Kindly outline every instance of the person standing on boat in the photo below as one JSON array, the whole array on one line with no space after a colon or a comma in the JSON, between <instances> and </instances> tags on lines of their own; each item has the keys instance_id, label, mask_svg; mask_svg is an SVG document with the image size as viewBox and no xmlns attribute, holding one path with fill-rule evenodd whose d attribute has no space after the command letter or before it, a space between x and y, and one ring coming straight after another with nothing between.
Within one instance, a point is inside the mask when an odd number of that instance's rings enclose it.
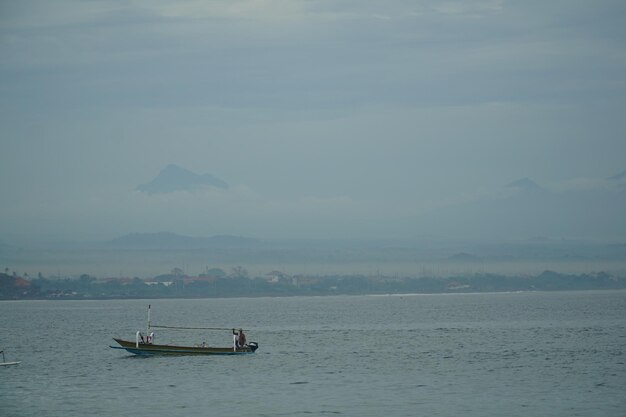
<instances>
[{"instance_id":1,"label":"person standing on boat","mask_svg":"<svg viewBox=\"0 0 626 417\"><path fill-rule=\"evenodd\" d=\"M246 341L246 337L242 329L240 328L238 333L234 328L233 331L233 335L235 335L235 346L238 347L242 347L245 345Z\"/></svg>"}]
</instances>

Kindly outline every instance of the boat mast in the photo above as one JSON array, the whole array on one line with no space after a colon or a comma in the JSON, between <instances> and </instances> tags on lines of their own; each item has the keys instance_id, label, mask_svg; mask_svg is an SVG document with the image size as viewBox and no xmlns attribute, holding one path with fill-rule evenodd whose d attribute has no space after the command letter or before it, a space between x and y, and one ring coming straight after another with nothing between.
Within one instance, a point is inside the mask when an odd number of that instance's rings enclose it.
<instances>
[{"instance_id":1,"label":"boat mast","mask_svg":"<svg viewBox=\"0 0 626 417\"><path fill-rule=\"evenodd\" d=\"M151 323L150 315L151 311L151 306L149 303L148 309L148 313L147 328L146 337L148 337L150 333Z\"/></svg>"}]
</instances>

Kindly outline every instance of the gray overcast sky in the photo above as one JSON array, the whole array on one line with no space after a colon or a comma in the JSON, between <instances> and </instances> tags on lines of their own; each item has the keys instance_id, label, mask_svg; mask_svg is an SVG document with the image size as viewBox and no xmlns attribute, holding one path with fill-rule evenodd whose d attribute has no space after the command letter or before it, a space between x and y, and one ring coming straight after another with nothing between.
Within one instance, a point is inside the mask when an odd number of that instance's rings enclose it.
<instances>
[{"instance_id":1,"label":"gray overcast sky","mask_svg":"<svg viewBox=\"0 0 626 417\"><path fill-rule=\"evenodd\" d=\"M193 235L240 234L261 237L412 237L423 232L412 220L435 209L487 196L522 176L558 189L566 184L589 184L626 170L626 4L622 1L402 1L217 0L211 1L25 1L0 2L0 188L4 202L0 208L0 240L41 234L73 238L110 238L131 232L171 231ZM219 177L232 185L229 190L149 196L133 191L171 163Z\"/></svg>"}]
</instances>

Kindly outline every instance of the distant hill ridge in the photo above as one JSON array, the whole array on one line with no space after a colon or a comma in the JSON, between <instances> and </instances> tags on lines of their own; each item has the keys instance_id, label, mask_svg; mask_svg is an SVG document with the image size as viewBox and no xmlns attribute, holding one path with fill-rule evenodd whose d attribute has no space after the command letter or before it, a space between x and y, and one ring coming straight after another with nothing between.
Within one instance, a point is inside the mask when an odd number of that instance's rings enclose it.
<instances>
[{"instance_id":1,"label":"distant hill ridge","mask_svg":"<svg viewBox=\"0 0 626 417\"><path fill-rule=\"evenodd\" d=\"M510 188L514 188L522 190L530 191L534 191L543 190L537 183L526 177L525 178L519 179L510 183L505 187Z\"/></svg>"},{"instance_id":2,"label":"distant hill ridge","mask_svg":"<svg viewBox=\"0 0 626 417\"><path fill-rule=\"evenodd\" d=\"M618 181L626 179L626 170L620 173L615 175L608 178L608 180L614 181Z\"/></svg>"},{"instance_id":3,"label":"distant hill ridge","mask_svg":"<svg viewBox=\"0 0 626 417\"><path fill-rule=\"evenodd\" d=\"M164 194L179 191L196 191L201 189L215 187L213 188L228 189L228 184L222 180L209 174L200 175L173 164L166 166L151 182L136 187L136 190L150 194Z\"/></svg>"},{"instance_id":4,"label":"distant hill ridge","mask_svg":"<svg viewBox=\"0 0 626 417\"><path fill-rule=\"evenodd\" d=\"M243 248L257 246L260 242L256 239L238 236L226 235L219 235L208 237L192 237L169 232L159 232L157 233L133 233L112 240L107 242L107 246L118 248L141 249L192 249L215 248Z\"/></svg>"}]
</instances>

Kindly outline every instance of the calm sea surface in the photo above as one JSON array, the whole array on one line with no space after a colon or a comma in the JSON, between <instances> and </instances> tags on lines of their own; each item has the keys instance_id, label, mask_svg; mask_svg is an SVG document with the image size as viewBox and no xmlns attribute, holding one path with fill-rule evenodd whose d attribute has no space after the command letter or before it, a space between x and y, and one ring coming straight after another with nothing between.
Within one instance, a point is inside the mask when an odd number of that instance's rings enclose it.
<instances>
[{"instance_id":1,"label":"calm sea surface","mask_svg":"<svg viewBox=\"0 0 626 417\"><path fill-rule=\"evenodd\" d=\"M626 291L608 292L582 292L491 294L315 297L181 300L64 301L34 301L0 302L0 348L6 351L7 361L22 360L20 365L0 368L0 416L269 416L621 416L626 416ZM249 328L248 339L261 344L256 354L233 357L223 356L137 357L109 348L115 335L132 339L136 330L145 330L147 303L152 304L152 324ZM157 342L227 345L232 341L228 332L188 332L164 330L157 332Z\"/></svg>"}]
</instances>

